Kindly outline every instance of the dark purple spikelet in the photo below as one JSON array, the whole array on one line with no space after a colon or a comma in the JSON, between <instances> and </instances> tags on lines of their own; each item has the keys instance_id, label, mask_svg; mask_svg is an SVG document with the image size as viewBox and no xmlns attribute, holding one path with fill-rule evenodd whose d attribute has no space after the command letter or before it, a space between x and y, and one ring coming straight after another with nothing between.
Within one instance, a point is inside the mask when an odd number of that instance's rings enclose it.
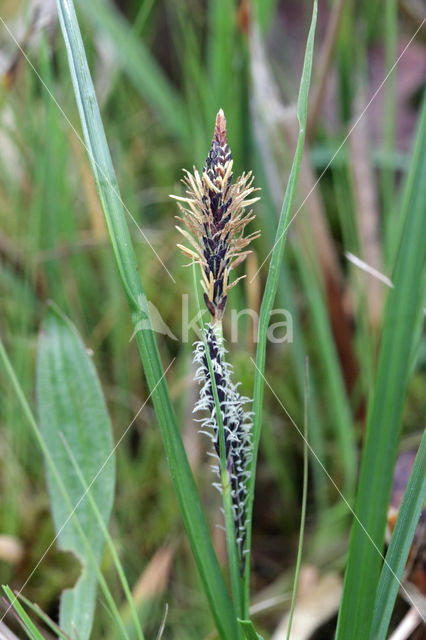
<instances>
[{"instance_id":1,"label":"dark purple spikelet","mask_svg":"<svg viewBox=\"0 0 426 640\"><path fill-rule=\"evenodd\" d=\"M231 495L237 542L240 558L240 568L243 573L244 566L247 520L246 516L247 486L249 476L248 465L252 456L252 431L251 412L244 411L244 405L252 401L248 398L242 397L238 391L238 385L234 385L231 380L232 367L225 359L225 350L222 337L216 326L208 325L205 335L216 386L224 433L226 467L231 481ZM212 441L214 450L212 454L219 462L212 467L220 478L220 457L219 428L216 411L216 407L204 341L200 341L195 344L194 362L198 364L195 379L201 386L199 399L194 408L195 412L202 411L208 414L201 419L201 432L209 436ZM220 482L213 484L221 491L222 487Z\"/></svg>"},{"instance_id":2,"label":"dark purple spikelet","mask_svg":"<svg viewBox=\"0 0 426 640\"><path fill-rule=\"evenodd\" d=\"M185 255L200 264L205 303L211 315L216 322L221 320L227 299L227 293L237 282L230 283L230 272L245 259L249 252L246 248L251 241L259 236L259 231L244 237L244 228L255 217L250 209L247 213L245 209L257 201L258 197L248 197L257 190L252 186L254 178L250 172L239 177L234 184L232 170L233 162L231 152L227 142L226 123L223 111L217 113L213 140L201 176L194 166L194 175L187 171L182 181L186 188L186 197L171 196L177 200L182 216L176 218L185 225L186 229L177 227L192 247L178 245Z\"/></svg>"}]
</instances>

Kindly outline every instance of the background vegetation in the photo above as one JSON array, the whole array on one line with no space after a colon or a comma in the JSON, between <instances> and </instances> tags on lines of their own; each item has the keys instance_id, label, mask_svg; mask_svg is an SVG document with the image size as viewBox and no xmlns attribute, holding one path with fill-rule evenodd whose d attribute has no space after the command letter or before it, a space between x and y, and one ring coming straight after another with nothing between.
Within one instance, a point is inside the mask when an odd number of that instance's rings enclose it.
<instances>
[{"instance_id":1,"label":"background vegetation","mask_svg":"<svg viewBox=\"0 0 426 640\"><path fill-rule=\"evenodd\" d=\"M357 268L347 257L348 251L391 279L400 278L406 298L393 298L392 307L410 311L412 320L397 314L398 325L414 328L387 346L387 353L402 355L381 365L393 373L394 388L404 410L401 429L397 418L390 447L382 456L390 482L396 449L409 455L420 443L424 418L425 347L421 340L421 295L412 285L412 249L403 243L413 209L424 214L425 124L420 115L424 85L424 30L414 2L320 2L305 150L275 307L292 311L294 342L268 345L263 421L254 510L252 548L252 601L257 605L256 624L267 637L278 627L290 600L299 531L304 445L295 425L303 429L304 357L310 355L309 439L312 449L300 598L320 600L321 588L328 594L328 616L318 617L319 637L329 638L335 626L343 572L345 568L367 411L372 422L372 396L389 285ZM35 377L37 342L48 300L53 300L73 322L93 356L107 404L115 443L138 414L116 452L116 492L109 529L136 601L147 638L156 635L169 603L165 638L203 638L212 630L212 620L198 579L171 482L155 414L149 403L138 413L149 392L132 335L133 330L113 258L86 151L76 135L81 129L54 2L14 3L2 2L0 136L0 332L22 388L36 414ZM253 169L262 192L255 223L263 231L247 264L248 278L232 291L230 307L259 309L281 204L297 140L296 104L312 2L123 1L112 4L93 0L76 4L92 75L146 294L174 335L182 336L181 296L189 293L189 314L195 313L191 271L183 269L174 228L175 206L167 194L178 192L182 167L201 166L206 156L217 109L225 109L236 174ZM52 540L54 532L41 452L1 369L0 574L2 582L20 589ZM169 389L220 561L227 563L223 532L217 527L219 499L212 490L205 442L191 416L195 395L190 344L161 334L157 339L164 368L175 358L167 374ZM73 585L80 571L76 559L52 547L23 591L55 620L61 591ZM238 344L229 344L230 356L245 394L253 392L255 343L250 318L240 318ZM130 616L110 553L107 549L101 570L126 621ZM103 593L99 595L93 637L114 637ZM390 423L399 411L385 399L374 421ZM392 624L396 626L409 605L399 599ZM374 485L375 473L363 483L366 496ZM24 48L30 63L20 52L7 29ZM372 499L372 510L387 508ZM371 458L369 470L378 473Z\"/></svg>"}]
</instances>

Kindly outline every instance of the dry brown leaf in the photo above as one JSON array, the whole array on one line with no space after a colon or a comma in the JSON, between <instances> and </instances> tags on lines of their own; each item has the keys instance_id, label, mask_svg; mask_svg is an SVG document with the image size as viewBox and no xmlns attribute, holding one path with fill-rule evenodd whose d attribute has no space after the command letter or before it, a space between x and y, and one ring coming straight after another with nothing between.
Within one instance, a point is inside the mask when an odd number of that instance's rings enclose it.
<instances>
[{"instance_id":1,"label":"dry brown leaf","mask_svg":"<svg viewBox=\"0 0 426 640\"><path fill-rule=\"evenodd\" d=\"M0 535L0 560L11 563L12 564L16 564L20 562L24 553L23 546L20 540L14 536L8 535Z\"/></svg>"},{"instance_id":2,"label":"dry brown leaf","mask_svg":"<svg viewBox=\"0 0 426 640\"><path fill-rule=\"evenodd\" d=\"M134 588L132 594L136 607L143 601L157 597L165 590L169 576L171 564L175 551L174 545L169 545L158 550L150 561L138 580Z\"/></svg>"},{"instance_id":3,"label":"dry brown leaf","mask_svg":"<svg viewBox=\"0 0 426 640\"><path fill-rule=\"evenodd\" d=\"M342 590L342 579L338 573L329 573L313 581L306 581L311 584L306 584L302 591L300 588L295 606L291 631L291 636L292 640L308 640L313 632L330 618L337 613L340 602ZM272 636L272 640L283 640L286 636L289 619L289 613L287 613Z\"/></svg>"}]
</instances>

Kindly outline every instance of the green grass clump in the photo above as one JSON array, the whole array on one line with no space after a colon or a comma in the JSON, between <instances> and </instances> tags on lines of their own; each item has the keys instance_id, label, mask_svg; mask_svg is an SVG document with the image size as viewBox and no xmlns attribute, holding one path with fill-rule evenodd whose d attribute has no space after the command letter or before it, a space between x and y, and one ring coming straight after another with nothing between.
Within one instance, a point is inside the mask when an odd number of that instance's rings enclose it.
<instances>
[{"instance_id":1,"label":"green grass clump","mask_svg":"<svg viewBox=\"0 0 426 640\"><path fill-rule=\"evenodd\" d=\"M0 576L8 603L22 623L20 628L9 614L5 619L19 637L41 638L50 630L62 637L155 638L161 629L168 603L163 638L269 638L290 608L294 577L306 562L323 574L337 571L343 582L342 601L327 629L337 629L337 638L385 638L390 625L398 625L398 584L412 579L404 570L425 497L422 398L425 359L422 338L425 235L426 108L420 80L414 94L401 96L398 77L417 42L418 24L402 21L397 1L387 2L383 21L378 3L334 3L332 15L321 5L315 42L316 3L302 3L291 16L284 2L138 3L77 2L57 0L57 11L43 21L6 1L1 44L6 52L0 99L0 379L3 391L0 406ZM230 313L224 320L224 332L242 394L253 397L254 451L250 480L248 542L244 576L228 561L220 519L204 445L191 416L195 401L191 353L195 333L182 341L182 296L191 320L197 309L191 270L181 269L169 193L178 193L181 167L202 166L218 108L224 108L236 176L253 168L262 199L254 208L261 233L247 264L247 275L230 294L228 306L238 313L252 307L260 319L253 338L249 317L240 319L238 343L232 343ZM390 545L385 547L385 524L398 453L410 449L418 451ZM381 93L367 106L379 83L368 74L372 55L383 48L384 97L380 122L372 115ZM268 339L276 308L291 312L291 341L274 343ZM386 276L391 287L348 261L349 252ZM99 462L110 454L111 467L91 486ZM16 558L2 551L3 533L14 538ZM413 135L400 146L400 119L410 123ZM158 313L170 330L165 335L151 329ZM305 356L309 357L309 402L306 398ZM309 425L307 444L302 440L303 424ZM292 616L301 602L293 599ZM57 534L59 551L50 543Z\"/></svg>"}]
</instances>

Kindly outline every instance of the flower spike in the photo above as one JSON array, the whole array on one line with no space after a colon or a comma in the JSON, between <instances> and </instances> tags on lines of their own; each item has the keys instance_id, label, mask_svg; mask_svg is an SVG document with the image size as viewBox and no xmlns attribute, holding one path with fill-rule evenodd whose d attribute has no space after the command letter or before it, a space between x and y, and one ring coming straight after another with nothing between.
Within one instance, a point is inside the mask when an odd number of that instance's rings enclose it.
<instances>
[{"instance_id":1,"label":"flower spike","mask_svg":"<svg viewBox=\"0 0 426 640\"><path fill-rule=\"evenodd\" d=\"M217 461L213 467L221 481L213 483L221 492L223 487L220 470L226 468L230 486L233 524L236 535L236 550L238 554L241 574L244 570L246 550L248 480L250 476L249 465L252 455L252 413L243 407L252 401L239 393L238 386L231 380L232 366L226 361L222 330L222 318L227 300L228 292L241 278L231 280L231 271L243 261L250 252L247 248L251 241L260 236L258 231L244 237L245 226L255 218L249 207L260 199L253 194L259 189L254 188L252 172L244 173L233 183L233 160L227 141L225 114L220 110L217 115L212 143L201 176L194 166L193 174L186 170L182 181L187 189L185 197L171 196L177 200L181 215L176 217L184 226L177 228L187 243L177 245L187 258L200 265L205 303L212 317L211 323L203 327L203 339L194 344L194 361L197 365L195 379L200 385L200 395L193 411L205 414L200 418L201 432L209 436L213 444L211 454ZM223 436L224 451L220 449Z\"/></svg>"},{"instance_id":2,"label":"flower spike","mask_svg":"<svg viewBox=\"0 0 426 640\"><path fill-rule=\"evenodd\" d=\"M244 237L244 230L247 224L255 218L251 210L245 210L260 199L252 194L259 190L252 186L254 178L251 172L242 174L233 184L233 162L231 152L227 142L226 121L222 108L216 118L213 140L201 176L195 168L193 174L187 171L182 181L186 188L186 197L170 196L176 199L182 216L177 218L187 228L176 227L192 247L178 245L183 254L199 264L203 275L202 282L205 303L215 323L220 322L226 305L228 290L234 285L230 281L230 272L245 259L249 252L246 247L261 234L256 232Z\"/></svg>"}]
</instances>

